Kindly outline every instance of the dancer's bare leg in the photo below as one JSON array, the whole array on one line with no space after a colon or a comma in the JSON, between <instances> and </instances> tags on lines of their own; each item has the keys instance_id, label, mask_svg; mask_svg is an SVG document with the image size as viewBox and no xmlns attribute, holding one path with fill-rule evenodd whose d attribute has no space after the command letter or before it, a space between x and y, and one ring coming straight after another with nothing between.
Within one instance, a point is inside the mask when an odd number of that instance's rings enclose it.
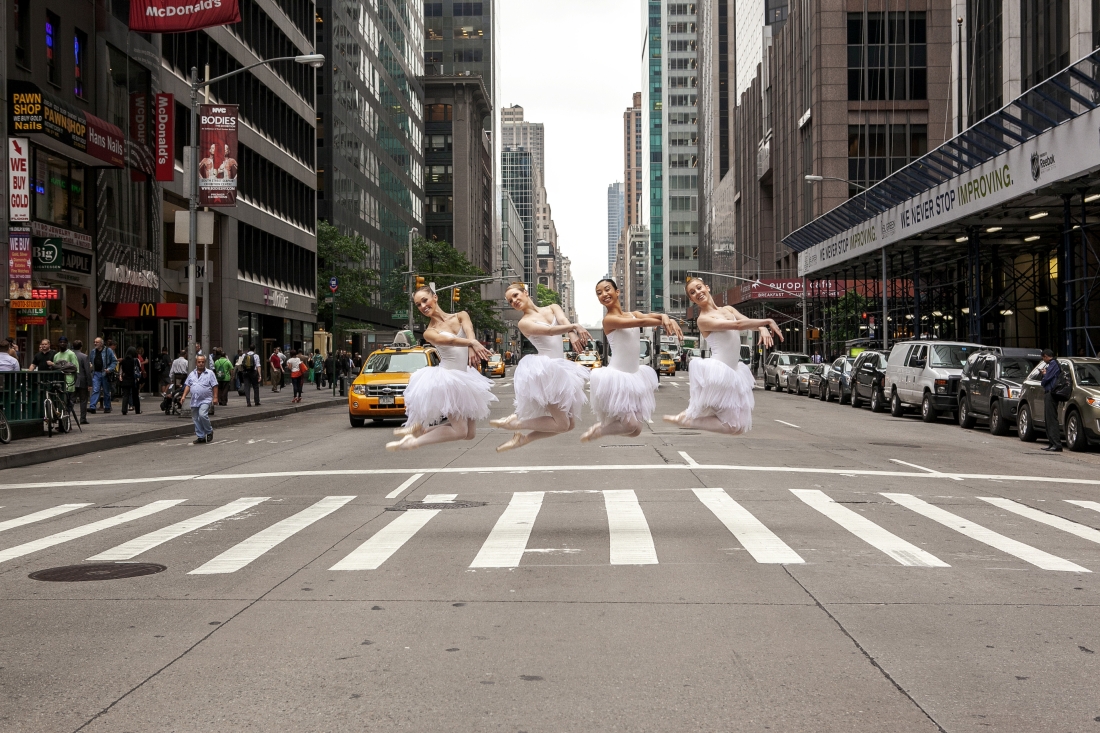
<instances>
[{"instance_id":1,"label":"dancer's bare leg","mask_svg":"<svg viewBox=\"0 0 1100 733\"><path fill-rule=\"evenodd\" d=\"M664 415L663 419L682 428L689 428L724 434L737 435L744 433L744 429L733 427L721 421L718 417L713 415L690 418L681 413L674 416Z\"/></svg>"},{"instance_id":2,"label":"dancer's bare leg","mask_svg":"<svg viewBox=\"0 0 1100 733\"><path fill-rule=\"evenodd\" d=\"M581 442L589 442L601 437L615 435L623 435L629 437L637 437L641 432L642 426L640 422L631 418L626 418L612 421L605 423L598 423L587 430L581 437Z\"/></svg>"},{"instance_id":3,"label":"dancer's bare leg","mask_svg":"<svg viewBox=\"0 0 1100 733\"><path fill-rule=\"evenodd\" d=\"M431 427L418 437L410 435L406 436L400 441L387 443L386 449L391 451L404 450L411 450L432 444L462 440L474 439L476 432L476 420L458 419L449 421L445 424Z\"/></svg>"},{"instance_id":4,"label":"dancer's bare leg","mask_svg":"<svg viewBox=\"0 0 1100 733\"><path fill-rule=\"evenodd\" d=\"M497 448L498 453L523 446L535 440L552 437L572 430L575 426L575 420L569 417L565 411L553 406L548 406L549 415L523 421L514 421L508 426L517 430L527 429L533 432L527 433L516 432L510 440Z\"/></svg>"}]
</instances>

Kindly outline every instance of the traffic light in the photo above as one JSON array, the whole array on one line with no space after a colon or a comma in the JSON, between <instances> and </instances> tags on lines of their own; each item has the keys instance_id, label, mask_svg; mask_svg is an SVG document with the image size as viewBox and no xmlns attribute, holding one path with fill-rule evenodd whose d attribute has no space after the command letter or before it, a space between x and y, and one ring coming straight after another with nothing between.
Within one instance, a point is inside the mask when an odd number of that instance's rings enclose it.
<instances>
[{"instance_id":1,"label":"traffic light","mask_svg":"<svg viewBox=\"0 0 1100 733\"><path fill-rule=\"evenodd\" d=\"M460 291L457 287L453 289L453 302L458 303L460 299Z\"/></svg>"},{"instance_id":2,"label":"traffic light","mask_svg":"<svg viewBox=\"0 0 1100 733\"><path fill-rule=\"evenodd\" d=\"M425 287L425 278L421 276L415 276L415 286L416 284L415 291Z\"/></svg>"}]
</instances>

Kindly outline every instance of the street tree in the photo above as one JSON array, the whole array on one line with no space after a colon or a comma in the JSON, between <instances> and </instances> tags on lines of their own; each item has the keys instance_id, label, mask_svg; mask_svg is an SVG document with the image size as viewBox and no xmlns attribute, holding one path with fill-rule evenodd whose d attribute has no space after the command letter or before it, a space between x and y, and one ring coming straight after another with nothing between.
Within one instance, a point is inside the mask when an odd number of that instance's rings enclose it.
<instances>
[{"instance_id":1,"label":"street tree","mask_svg":"<svg viewBox=\"0 0 1100 733\"><path fill-rule=\"evenodd\" d=\"M317 221L317 266L318 320L323 323L332 323L333 305L326 296L330 294L329 281L334 275L338 280L337 300L335 304L337 315L341 310L370 305L372 296L378 291L378 272L368 266L370 251L370 244L359 235L351 236L344 234L336 227L322 220ZM335 337L341 344L350 331L372 330L371 325L343 317L335 322Z\"/></svg>"}]
</instances>

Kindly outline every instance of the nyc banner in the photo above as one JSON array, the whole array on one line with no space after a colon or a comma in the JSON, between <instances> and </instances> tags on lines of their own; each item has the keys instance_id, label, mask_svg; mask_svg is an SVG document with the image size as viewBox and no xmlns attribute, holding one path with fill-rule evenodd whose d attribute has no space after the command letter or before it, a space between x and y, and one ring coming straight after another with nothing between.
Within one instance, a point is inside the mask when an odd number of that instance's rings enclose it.
<instances>
[{"instance_id":1,"label":"nyc banner","mask_svg":"<svg viewBox=\"0 0 1100 733\"><path fill-rule=\"evenodd\" d=\"M237 0L130 0L129 28L133 31L152 33L173 33L190 31L240 22L241 16Z\"/></svg>"},{"instance_id":2,"label":"nyc banner","mask_svg":"<svg viewBox=\"0 0 1100 733\"><path fill-rule=\"evenodd\" d=\"M198 175L199 179L199 205L213 207L234 207L236 202L238 165L237 157L238 139L238 105L201 105L200 110Z\"/></svg>"}]
</instances>

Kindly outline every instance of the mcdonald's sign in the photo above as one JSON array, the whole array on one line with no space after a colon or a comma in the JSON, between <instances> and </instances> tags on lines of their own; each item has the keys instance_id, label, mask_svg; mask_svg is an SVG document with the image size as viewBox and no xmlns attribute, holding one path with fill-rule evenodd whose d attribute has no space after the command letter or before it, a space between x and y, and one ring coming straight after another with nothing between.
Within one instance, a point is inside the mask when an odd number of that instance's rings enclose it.
<instances>
[{"instance_id":1,"label":"mcdonald's sign","mask_svg":"<svg viewBox=\"0 0 1100 733\"><path fill-rule=\"evenodd\" d=\"M147 302L139 304L139 317L156 317L156 303L151 303Z\"/></svg>"}]
</instances>

